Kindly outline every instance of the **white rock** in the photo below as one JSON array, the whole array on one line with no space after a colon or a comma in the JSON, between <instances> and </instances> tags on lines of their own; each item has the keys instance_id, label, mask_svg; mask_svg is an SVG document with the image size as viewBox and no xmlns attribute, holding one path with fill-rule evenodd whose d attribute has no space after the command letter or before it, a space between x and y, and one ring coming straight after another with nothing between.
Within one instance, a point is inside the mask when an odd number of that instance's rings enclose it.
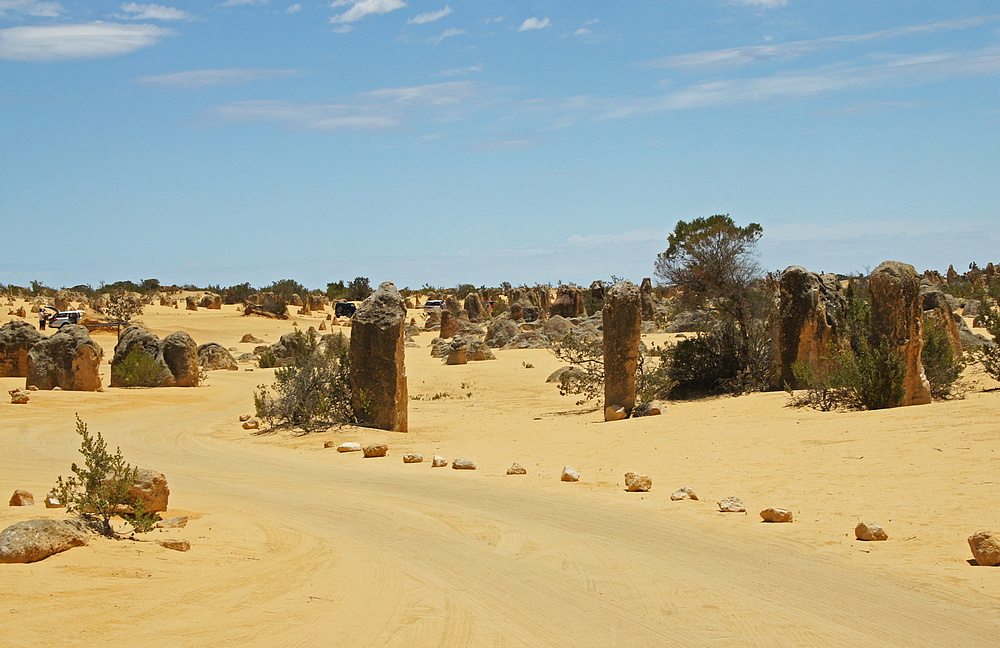
<instances>
[{"instance_id":1,"label":"white rock","mask_svg":"<svg viewBox=\"0 0 1000 648\"><path fill-rule=\"evenodd\" d=\"M357 452L362 450L360 443L354 442L346 442L341 444L337 448L337 452Z\"/></svg>"},{"instance_id":2,"label":"white rock","mask_svg":"<svg viewBox=\"0 0 1000 648\"><path fill-rule=\"evenodd\" d=\"M791 511L787 509L772 507L761 510L760 515L764 521L769 522L780 523L793 522L793 515Z\"/></svg>"},{"instance_id":3,"label":"white rock","mask_svg":"<svg viewBox=\"0 0 1000 648\"><path fill-rule=\"evenodd\" d=\"M442 457L434 454L432 461L432 467L447 467L448 461Z\"/></svg>"},{"instance_id":4,"label":"white rock","mask_svg":"<svg viewBox=\"0 0 1000 648\"><path fill-rule=\"evenodd\" d=\"M421 463L423 460L423 455L416 453L407 453L403 455L403 463Z\"/></svg>"},{"instance_id":5,"label":"white rock","mask_svg":"<svg viewBox=\"0 0 1000 648\"><path fill-rule=\"evenodd\" d=\"M366 458L375 457L385 457L387 453L387 444L371 444L363 447L363 453Z\"/></svg>"},{"instance_id":6,"label":"white rock","mask_svg":"<svg viewBox=\"0 0 1000 648\"><path fill-rule=\"evenodd\" d=\"M468 470L475 470L476 468L474 462L464 457L461 457L454 460L452 464L453 469Z\"/></svg>"},{"instance_id":7,"label":"white rock","mask_svg":"<svg viewBox=\"0 0 1000 648\"><path fill-rule=\"evenodd\" d=\"M507 475L522 475L526 474L526 470L519 463L515 462L506 472Z\"/></svg>"},{"instance_id":8,"label":"white rock","mask_svg":"<svg viewBox=\"0 0 1000 648\"><path fill-rule=\"evenodd\" d=\"M574 467L567 465L562 469L561 477L561 481L570 482L578 482L580 477L578 472Z\"/></svg>"},{"instance_id":9,"label":"white rock","mask_svg":"<svg viewBox=\"0 0 1000 648\"><path fill-rule=\"evenodd\" d=\"M625 480L626 490L629 492L648 492L651 488L651 478L646 475L642 475L632 472L627 472L625 475Z\"/></svg>"},{"instance_id":10,"label":"white rock","mask_svg":"<svg viewBox=\"0 0 1000 648\"><path fill-rule=\"evenodd\" d=\"M685 486L671 494L671 500L677 501L682 500L698 500L698 497L690 487Z\"/></svg>"},{"instance_id":11,"label":"white rock","mask_svg":"<svg viewBox=\"0 0 1000 648\"><path fill-rule=\"evenodd\" d=\"M855 534L857 539L865 541L884 541L888 539L887 534L879 524L872 522L863 521L858 523L855 529Z\"/></svg>"},{"instance_id":12,"label":"white rock","mask_svg":"<svg viewBox=\"0 0 1000 648\"><path fill-rule=\"evenodd\" d=\"M730 496L717 503L721 512L746 512L745 506L739 498L734 496Z\"/></svg>"}]
</instances>

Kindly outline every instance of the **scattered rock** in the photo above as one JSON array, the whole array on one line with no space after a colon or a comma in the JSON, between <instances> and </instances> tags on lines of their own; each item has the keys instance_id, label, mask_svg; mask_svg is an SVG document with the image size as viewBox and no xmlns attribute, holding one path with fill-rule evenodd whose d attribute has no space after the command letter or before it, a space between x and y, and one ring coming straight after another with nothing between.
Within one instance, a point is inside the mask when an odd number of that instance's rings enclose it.
<instances>
[{"instance_id":1,"label":"scattered rock","mask_svg":"<svg viewBox=\"0 0 1000 648\"><path fill-rule=\"evenodd\" d=\"M459 457L453 461L452 465L453 469L460 470L475 470L476 467L473 461L469 459L463 457Z\"/></svg>"},{"instance_id":2,"label":"scattered rock","mask_svg":"<svg viewBox=\"0 0 1000 648\"><path fill-rule=\"evenodd\" d=\"M254 336L253 334L247 333L241 338L240 342L243 343L261 344L265 344L265 341L261 339Z\"/></svg>"},{"instance_id":3,"label":"scattered rock","mask_svg":"<svg viewBox=\"0 0 1000 648\"><path fill-rule=\"evenodd\" d=\"M625 483L627 492L648 492L651 488L651 478L646 475L642 475L632 472L627 472L625 475Z\"/></svg>"},{"instance_id":4,"label":"scattered rock","mask_svg":"<svg viewBox=\"0 0 1000 648\"><path fill-rule=\"evenodd\" d=\"M884 541L889 538L881 526L876 523L863 521L858 523L855 529L856 539L864 541Z\"/></svg>"},{"instance_id":5,"label":"scattered rock","mask_svg":"<svg viewBox=\"0 0 1000 648\"><path fill-rule=\"evenodd\" d=\"M627 419L628 414L623 406L608 405L605 409L605 414L604 419L606 422Z\"/></svg>"},{"instance_id":6,"label":"scattered rock","mask_svg":"<svg viewBox=\"0 0 1000 648\"><path fill-rule=\"evenodd\" d=\"M252 418L252 415L246 414L239 416L239 421L241 422L245 422Z\"/></svg>"},{"instance_id":7,"label":"scattered rock","mask_svg":"<svg viewBox=\"0 0 1000 648\"><path fill-rule=\"evenodd\" d=\"M730 496L718 502L717 502L720 511L725 513L732 512L746 512L746 508L740 499L734 496Z\"/></svg>"},{"instance_id":8,"label":"scattered rock","mask_svg":"<svg viewBox=\"0 0 1000 648\"><path fill-rule=\"evenodd\" d=\"M675 501L686 500L698 500L698 497L690 487L685 486L671 494L671 500Z\"/></svg>"},{"instance_id":9,"label":"scattered rock","mask_svg":"<svg viewBox=\"0 0 1000 648\"><path fill-rule=\"evenodd\" d=\"M651 401L649 402L641 403L634 408L632 414L633 417L651 416L662 415L663 406L657 401Z\"/></svg>"},{"instance_id":10,"label":"scattered rock","mask_svg":"<svg viewBox=\"0 0 1000 648\"><path fill-rule=\"evenodd\" d=\"M20 489L16 489L9 501L9 506L34 506L34 501L33 494L28 491Z\"/></svg>"},{"instance_id":11,"label":"scattered rock","mask_svg":"<svg viewBox=\"0 0 1000 648\"><path fill-rule=\"evenodd\" d=\"M197 347L198 364L207 371L220 370L238 370L237 362L230 352L218 343L210 342L201 345Z\"/></svg>"},{"instance_id":12,"label":"scattered rock","mask_svg":"<svg viewBox=\"0 0 1000 648\"><path fill-rule=\"evenodd\" d=\"M770 507L761 511L760 515L765 522L784 523L793 521L793 515L790 510L781 508Z\"/></svg>"},{"instance_id":13,"label":"scattered rock","mask_svg":"<svg viewBox=\"0 0 1000 648\"><path fill-rule=\"evenodd\" d=\"M412 463L423 463L423 455L416 453L407 453L403 455L403 463L411 464Z\"/></svg>"},{"instance_id":14,"label":"scattered rock","mask_svg":"<svg viewBox=\"0 0 1000 648\"><path fill-rule=\"evenodd\" d=\"M371 457L386 457L388 447L387 444L370 444L363 448L364 457L368 458Z\"/></svg>"},{"instance_id":15,"label":"scattered rock","mask_svg":"<svg viewBox=\"0 0 1000 648\"><path fill-rule=\"evenodd\" d=\"M260 429L260 420L254 417L247 420L242 423L243 429L248 430L256 430Z\"/></svg>"},{"instance_id":16,"label":"scattered rock","mask_svg":"<svg viewBox=\"0 0 1000 648\"><path fill-rule=\"evenodd\" d=\"M331 439L324 442L324 448L331 448L337 446L337 442L336 441Z\"/></svg>"},{"instance_id":17,"label":"scattered rock","mask_svg":"<svg viewBox=\"0 0 1000 648\"><path fill-rule=\"evenodd\" d=\"M64 505L59 501L55 495L50 494L44 499L45 507L50 509L55 508L64 508Z\"/></svg>"},{"instance_id":18,"label":"scattered rock","mask_svg":"<svg viewBox=\"0 0 1000 648\"><path fill-rule=\"evenodd\" d=\"M8 390L11 397L11 404L25 404L29 402L30 398L30 392L25 390L17 389L12 390Z\"/></svg>"},{"instance_id":19,"label":"scattered rock","mask_svg":"<svg viewBox=\"0 0 1000 648\"><path fill-rule=\"evenodd\" d=\"M506 472L507 475L525 475L527 470L518 463L516 461Z\"/></svg>"},{"instance_id":20,"label":"scattered rock","mask_svg":"<svg viewBox=\"0 0 1000 648\"><path fill-rule=\"evenodd\" d=\"M89 534L83 523L76 519L67 520L36 519L13 524L0 532L0 563L28 563L37 561L74 547L86 545L89 540Z\"/></svg>"},{"instance_id":21,"label":"scattered rock","mask_svg":"<svg viewBox=\"0 0 1000 648\"><path fill-rule=\"evenodd\" d=\"M448 461L442 457L434 454L432 461L432 467L447 467Z\"/></svg>"},{"instance_id":22,"label":"scattered rock","mask_svg":"<svg viewBox=\"0 0 1000 648\"><path fill-rule=\"evenodd\" d=\"M345 452L357 452L363 450L360 444L356 442L346 442L337 446L337 451L342 453Z\"/></svg>"},{"instance_id":23,"label":"scattered rock","mask_svg":"<svg viewBox=\"0 0 1000 648\"><path fill-rule=\"evenodd\" d=\"M190 544L188 540L175 538L168 538L164 539L158 539L157 542L162 548L178 551L185 552L190 550Z\"/></svg>"},{"instance_id":24,"label":"scattered rock","mask_svg":"<svg viewBox=\"0 0 1000 648\"><path fill-rule=\"evenodd\" d=\"M580 477L578 472L574 467L567 465L563 467L561 474L561 481L570 482L578 482Z\"/></svg>"},{"instance_id":25,"label":"scattered rock","mask_svg":"<svg viewBox=\"0 0 1000 648\"><path fill-rule=\"evenodd\" d=\"M511 319L501 316L499 316L487 325L487 332L484 340L487 346L494 348L504 348L510 343L519 335L520 331L516 323Z\"/></svg>"},{"instance_id":26,"label":"scattered rock","mask_svg":"<svg viewBox=\"0 0 1000 648\"><path fill-rule=\"evenodd\" d=\"M1000 563L1000 533L985 531L980 531L969 537L968 541L974 557L977 563L982 566L994 566Z\"/></svg>"},{"instance_id":27,"label":"scattered rock","mask_svg":"<svg viewBox=\"0 0 1000 648\"><path fill-rule=\"evenodd\" d=\"M184 528L188 522L188 516L177 516L169 518L158 521L154 527L164 529L179 528Z\"/></svg>"},{"instance_id":28,"label":"scattered rock","mask_svg":"<svg viewBox=\"0 0 1000 648\"><path fill-rule=\"evenodd\" d=\"M139 500L144 502L146 512L150 513L166 511L168 507L169 490L166 478L162 473L147 469L137 468L136 478L132 484L126 499L131 502Z\"/></svg>"}]
</instances>

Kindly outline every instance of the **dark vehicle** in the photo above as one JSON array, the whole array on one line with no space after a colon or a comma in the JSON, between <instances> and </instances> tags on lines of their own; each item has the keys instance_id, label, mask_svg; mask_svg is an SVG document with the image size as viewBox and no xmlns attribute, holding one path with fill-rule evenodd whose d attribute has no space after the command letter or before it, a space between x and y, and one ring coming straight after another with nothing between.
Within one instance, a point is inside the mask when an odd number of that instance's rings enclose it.
<instances>
[{"instance_id":1,"label":"dark vehicle","mask_svg":"<svg viewBox=\"0 0 1000 648\"><path fill-rule=\"evenodd\" d=\"M356 305L350 302L339 302L335 304L334 313L336 317L353 317L356 311Z\"/></svg>"}]
</instances>

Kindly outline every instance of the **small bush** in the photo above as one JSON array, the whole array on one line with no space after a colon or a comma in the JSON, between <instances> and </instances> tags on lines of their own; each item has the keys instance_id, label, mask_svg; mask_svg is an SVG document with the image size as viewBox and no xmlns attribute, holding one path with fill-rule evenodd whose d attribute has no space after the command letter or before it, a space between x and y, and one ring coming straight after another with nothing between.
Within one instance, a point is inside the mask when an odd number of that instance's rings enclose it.
<instances>
[{"instance_id":1,"label":"small bush","mask_svg":"<svg viewBox=\"0 0 1000 648\"><path fill-rule=\"evenodd\" d=\"M906 369L902 359L896 350L885 339L875 346L863 338L855 352L848 348L838 349L831 347L829 358L830 369L823 375L803 363L795 363L792 370L795 377L806 385L806 394L801 397L793 397L789 404L795 406L809 406L826 411L840 407L874 410L900 406L904 401Z\"/></svg>"},{"instance_id":2,"label":"small bush","mask_svg":"<svg viewBox=\"0 0 1000 648\"><path fill-rule=\"evenodd\" d=\"M969 353L972 362L976 362L982 365L987 374L996 380L1000 380L1000 314L992 299L988 298L984 291L979 291L976 296L981 302L981 318L984 326L993 338L995 346L985 346L974 347Z\"/></svg>"},{"instance_id":3,"label":"small bush","mask_svg":"<svg viewBox=\"0 0 1000 648\"><path fill-rule=\"evenodd\" d=\"M142 500L131 502L128 496L138 471L125 462L119 447L114 455L108 452L106 443L101 434L91 436L85 423L77 416L76 431L82 438L80 452L84 457L86 464L82 467L73 462L71 469L74 475L64 480L61 475L51 493L66 506L67 511L78 514L85 518L96 531L108 537L120 537L111 526L111 518L122 511L131 508L133 513L127 519L134 532L145 532L151 530L157 518L154 514L146 514Z\"/></svg>"},{"instance_id":4,"label":"small bush","mask_svg":"<svg viewBox=\"0 0 1000 648\"><path fill-rule=\"evenodd\" d=\"M296 337L309 351L295 356L294 364L276 369L274 383L269 387L262 384L254 394L254 403L257 416L272 428L282 426L301 428L305 433L330 424L356 422L351 402L349 346L346 338L342 335L334 337L322 347L315 334L298 333Z\"/></svg>"},{"instance_id":5,"label":"small bush","mask_svg":"<svg viewBox=\"0 0 1000 648\"><path fill-rule=\"evenodd\" d=\"M131 351L121 363L112 366L113 383L122 387L155 387L160 385L167 370L157 362L155 358L136 348Z\"/></svg>"},{"instance_id":6,"label":"small bush","mask_svg":"<svg viewBox=\"0 0 1000 648\"><path fill-rule=\"evenodd\" d=\"M930 385L932 398L947 398L958 394L958 382L966 365L964 359L960 354L957 358L945 328L931 321L927 321L924 332L924 344L922 352L922 361L926 377Z\"/></svg>"},{"instance_id":7,"label":"small bush","mask_svg":"<svg viewBox=\"0 0 1000 648\"><path fill-rule=\"evenodd\" d=\"M107 304L104 310L110 316L126 325L131 323L134 317L142 314L144 306L141 300L138 296L130 294L124 290L118 290L110 293L107 297Z\"/></svg>"}]
</instances>

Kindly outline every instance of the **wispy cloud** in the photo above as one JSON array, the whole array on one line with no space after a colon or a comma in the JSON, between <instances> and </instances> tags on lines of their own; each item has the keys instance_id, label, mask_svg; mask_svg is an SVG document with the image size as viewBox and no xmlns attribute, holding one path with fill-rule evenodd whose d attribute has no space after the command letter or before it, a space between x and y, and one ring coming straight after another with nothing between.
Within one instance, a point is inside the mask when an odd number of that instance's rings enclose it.
<instances>
[{"instance_id":1,"label":"wispy cloud","mask_svg":"<svg viewBox=\"0 0 1000 648\"><path fill-rule=\"evenodd\" d=\"M437 11L423 13L407 20L407 24L424 24L438 20L452 13L450 6L446 6L445 8Z\"/></svg>"},{"instance_id":2,"label":"wispy cloud","mask_svg":"<svg viewBox=\"0 0 1000 648\"><path fill-rule=\"evenodd\" d=\"M499 17L487 18L482 21L484 24L488 24L501 22L505 20L505 16L497 16Z\"/></svg>"},{"instance_id":3,"label":"wispy cloud","mask_svg":"<svg viewBox=\"0 0 1000 648\"><path fill-rule=\"evenodd\" d=\"M532 137L517 137L515 138L506 138L496 139L479 142L463 147L462 151L471 152L501 152L523 150L537 147L545 144L548 140Z\"/></svg>"},{"instance_id":4,"label":"wispy cloud","mask_svg":"<svg viewBox=\"0 0 1000 648\"><path fill-rule=\"evenodd\" d=\"M139 77L134 80L146 84L164 87L191 89L229 85L234 85L258 81L265 81L278 78L301 75L304 71L292 69L207 69L172 73L150 76Z\"/></svg>"},{"instance_id":5,"label":"wispy cloud","mask_svg":"<svg viewBox=\"0 0 1000 648\"><path fill-rule=\"evenodd\" d=\"M927 107L932 103L925 101L893 102L884 101L886 102L868 102L847 107L817 112L816 114L820 116L859 114L866 114L870 113L903 108Z\"/></svg>"},{"instance_id":6,"label":"wispy cloud","mask_svg":"<svg viewBox=\"0 0 1000 648\"><path fill-rule=\"evenodd\" d=\"M734 0L735 5L736 4L764 9L780 8L788 5L788 0Z\"/></svg>"},{"instance_id":7,"label":"wispy cloud","mask_svg":"<svg viewBox=\"0 0 1000 648\"><path fill-rule=\"evenodd\" d=\"M36 17L57 17L66 10L57 2L33 0L0 0L0 17L5 17L9 14L16 13L21 13Z\"/></svg>"},{"instance_id":8,"label":"wispy cloud","mask_svg":"<svg viewBox=\"0 0 1000 648\"><path fill-rule=\"evenodd\" d=\"M549 18L540 19L536 17L532 17L525 20L518 29L519 32L541 29L548 27L552 24L551 23Z\"/></svg>"},{"instance_id":9,"label":"wispy cloud","mask_svg":"<svg viewBox=\"0 0 1000 648\"><path fill-rule=\"evenodd\" d=\"M918 25L911 25L863 34L838 36L768 45L738 47L676 55L652 59L639 63L638 67L653 68L664 68L695 72L709 72L784 61L844 45L896 38L914 34L931 33L940 31L967 29L1000 19L1000 15L991 15L958 20L950 20Z\"/></svg>"},{"instance_id":10,"label":"wispy cloud","mask_svg":"<svg viewBox=\"0 0 1000 648\"><path fill-rule=\"evenodd\" d=\"M175 33L171 30L149 25L126 25L113 23L93 22L94 23L45 26L20 26L0 30L0 59L28 61L54 61L74 59L118 56L157 44L161 39Z\"/></svg>"},{"instance_id":11,"label":"wispy cloud","mask_svg":"<svg viewBox=\"0 0 1000 648\"><path fill-rule=\"evenodd\" d=\"M436 76L448 77L453 76L463 76L473 72L479 72L483 71L483 66L481 65L471 66L464 68L446 70L439 73Z\"/></svg>"},{"instance_id":12,"label":"wispy cloud","mask_svg":"<svg viewBox=\"0 0 1000 648\"><path fill-rule=\"evenodd\" d=\"M302 10L302 6L299 2L291 5L286 9L286 13L296 13Z\"/></svg>"},{"instance_id":13,"label":"wispy cloud","mask_svg":"<svg viewBox=\"0 0 1000 648\"><path fill-rule=\"evenodd\" d=\"M467 31L463 29L451 28L443 31L442 34L437 37L430 40L430 42L436 45L441 43L444 39L455 36L467 34Z\"/></svg>"},{"instance_id":14,"label":"wispy cloud","mask_svg":"<svg viewBox=\"0 0 1000 648\"><path fill-rule=\"evenodd\" d=\"M382 15L407 6L403 0L361 0L352 4L351 8L341 14L336 15L330 18L330 23L352 23L372 15ZM351 4L350 0L335 0L331 3L331 7L344 6Z\"/></svg>"},{"instance_id":15,"label":"wispy cloud","mask_svg":"<svg viewBox=\"0 0 1000 648\"><path fill-rule=\"evenodd\" d=\"M231 6L254 5L261 5L268 4L269 0L227 0L220 5L226 7Z\"/></svg>"},{"instance_id":16,"label":"wispy cloud","mask_svg":"<svg viewBox=\"0 0 1000 648\"><path fill-rule=\"evenodd\" d=\"M166 21L175 20L194 20L195 17L187 12L171 7L154 4L138 4L134 2L130 2L121 4L121 8L125 15L115 14L117 18L132 20L162 20Z\"/></svg>"}]
</instances>

